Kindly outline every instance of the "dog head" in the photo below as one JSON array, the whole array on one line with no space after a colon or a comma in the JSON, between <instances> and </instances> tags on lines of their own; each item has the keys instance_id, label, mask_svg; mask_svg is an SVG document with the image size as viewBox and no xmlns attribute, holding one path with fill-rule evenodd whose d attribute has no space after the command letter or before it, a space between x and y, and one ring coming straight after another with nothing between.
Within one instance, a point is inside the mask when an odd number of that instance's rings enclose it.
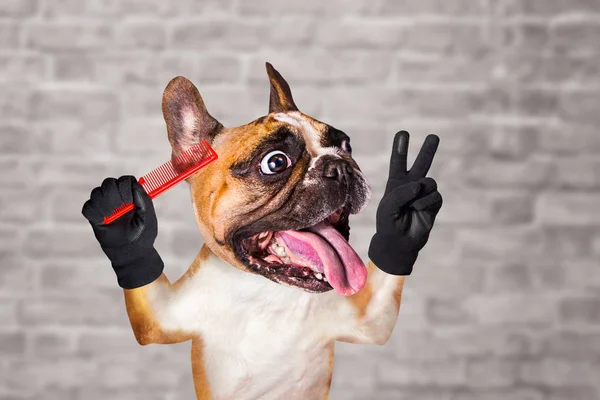
<instances>
[{"instance_id":1,"label":"dog head","mask_svg":"<svg viewBox=\"0 0 600 400\"><path fill-rule=\"evenodd\" d=\"M348 216L364 210L370 198L370 190L364 176L351 154L350 138L342 131L301 113L295 105L288 83L268 62L267 70L271 85L269 114L246 125L234 128L226 128L209 114L197 89L189 80L179 76L170 82L163 95L163 112L174 157L201 140L208 140L220 158L188 179L197 222L206 243L213 252L233 266L248 272L261 275L277 283L296 287L312 292L323 292L335 289L341 294L350 295L362 289L366 282L366 269L360 258L348 243L349 233Z\"/></svg>"}]
</instances>

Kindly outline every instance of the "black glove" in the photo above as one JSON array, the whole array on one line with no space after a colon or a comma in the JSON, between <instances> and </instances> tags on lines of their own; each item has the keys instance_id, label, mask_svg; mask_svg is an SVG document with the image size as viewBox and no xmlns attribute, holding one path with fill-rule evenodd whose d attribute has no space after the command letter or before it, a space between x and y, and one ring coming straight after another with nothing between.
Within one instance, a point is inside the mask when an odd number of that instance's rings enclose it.
<instances>
[{"instance_id":1,"label":"black glove","mask_svg":"<svg viewBox=\"0 0 600 400\"><path fill-rule=\"evenodd\" d=\"M442 205L442 198L433 179L425 177L430 167L439 143L439 137L432 135L428 136L410 171L407 171L407 157L409 138L408 132L402 131L395 135L391 159L389 176L384 195L378 207L376 217L376 232L371 241L368 253L369 257L378 268L387 273L395 275L409 275L417 258L419 252L426 244L436 216Z\"/></svg>"},{"instance_id":2,"label":"black glove","mask_svg":"<svg viewBox=\"0 0 600 400\"><path fill-rule=\"evenodd\" d=\"M93 189L89 200L83 206L82 213L92 226L95 235L103 250L110 260L117 276L118 284L125 289L134 289L150 283L157 279L163 271L164 264L158 253L153 247L158 231L158 226L152 200L133 176L123 176L118 179L110 178L105 179L100 187ZM133 202L136 208L107 225L103 225L104 217L110 216L116 208L123 204Z\"/></svg>"}]
</instances>

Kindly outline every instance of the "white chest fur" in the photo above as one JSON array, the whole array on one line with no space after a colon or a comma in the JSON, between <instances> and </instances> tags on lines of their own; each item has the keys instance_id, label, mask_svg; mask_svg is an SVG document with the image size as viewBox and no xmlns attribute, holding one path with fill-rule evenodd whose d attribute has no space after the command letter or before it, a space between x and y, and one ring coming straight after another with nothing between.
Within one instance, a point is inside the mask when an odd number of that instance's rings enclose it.
<instances>
[{"instance_id":1,"label":"white chest fur","mask_svg":"<svg viewBox=\"0 0 600 400\"><path fill-rule=\"evenodd\" d=\"M206 260L198 272L179 287L177 291L155 288L150 293L150 298L163 329L190 331L198 334L202 338L205 368L213 395L217 398L228 399L243 393L243 399L280 399L291 390L297 395L314 391L316 386L325 388L329 377L329 348L339 322L333 316L348 315L352 310L335 299L340 297L334 293L313 294L274 283L260 276L241 271L213 256Z\"/></svg>"}]
</instances>

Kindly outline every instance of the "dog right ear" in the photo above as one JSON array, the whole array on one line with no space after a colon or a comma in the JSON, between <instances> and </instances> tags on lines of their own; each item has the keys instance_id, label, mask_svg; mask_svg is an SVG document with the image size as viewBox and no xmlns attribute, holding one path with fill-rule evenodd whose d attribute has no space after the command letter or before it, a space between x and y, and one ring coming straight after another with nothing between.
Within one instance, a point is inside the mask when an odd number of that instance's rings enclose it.
<instances>
[{"instance_id":1,"label":"dog right ear","mask_svg":"<svg viewBox=\"0 0 600 400\"><path fill-rule=\"evenodd\" d=\"M162 103L162 111L167 127L169 140L175 157L192 146L205 139L210 143L213 139L223 128L222 124L209 114L198 90L191 81L183 77L179 76L170 81L163 94Z\"/></svg>"}]
</instances>

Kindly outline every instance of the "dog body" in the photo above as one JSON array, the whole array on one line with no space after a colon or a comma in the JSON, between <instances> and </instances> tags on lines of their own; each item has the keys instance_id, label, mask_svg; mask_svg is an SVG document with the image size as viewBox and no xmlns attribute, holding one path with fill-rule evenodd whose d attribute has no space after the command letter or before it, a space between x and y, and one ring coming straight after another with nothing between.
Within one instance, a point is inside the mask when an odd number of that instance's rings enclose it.
<instances>
[{"instance_id":1,"label":"dog body","mask_svg":"<svg viewBox=\"0 0 600 400\"><path fill-rule=\"evenodd\" d=\"M143 287L124 291L128 315L139 344L172 343L192 340L192 363L197 399L324 399L328 397L332 374L334 341L384 344L391 334L398 314L404 278L383 273L370 262L365 266L347 242L349 232L348 215L363 210L370 197L370 191L360 170L352 158L348 137L342 132L297 111L287 84L268 63L271 86L270 113L243 127L226 129L208 113L196 88L184 78L175 78L164 91L163 110L174 155L203 139L209 140L220 158L188 179L196 218L205 243L187 273L172 285L165 275Z\"/></svg>"}]
</instances>

